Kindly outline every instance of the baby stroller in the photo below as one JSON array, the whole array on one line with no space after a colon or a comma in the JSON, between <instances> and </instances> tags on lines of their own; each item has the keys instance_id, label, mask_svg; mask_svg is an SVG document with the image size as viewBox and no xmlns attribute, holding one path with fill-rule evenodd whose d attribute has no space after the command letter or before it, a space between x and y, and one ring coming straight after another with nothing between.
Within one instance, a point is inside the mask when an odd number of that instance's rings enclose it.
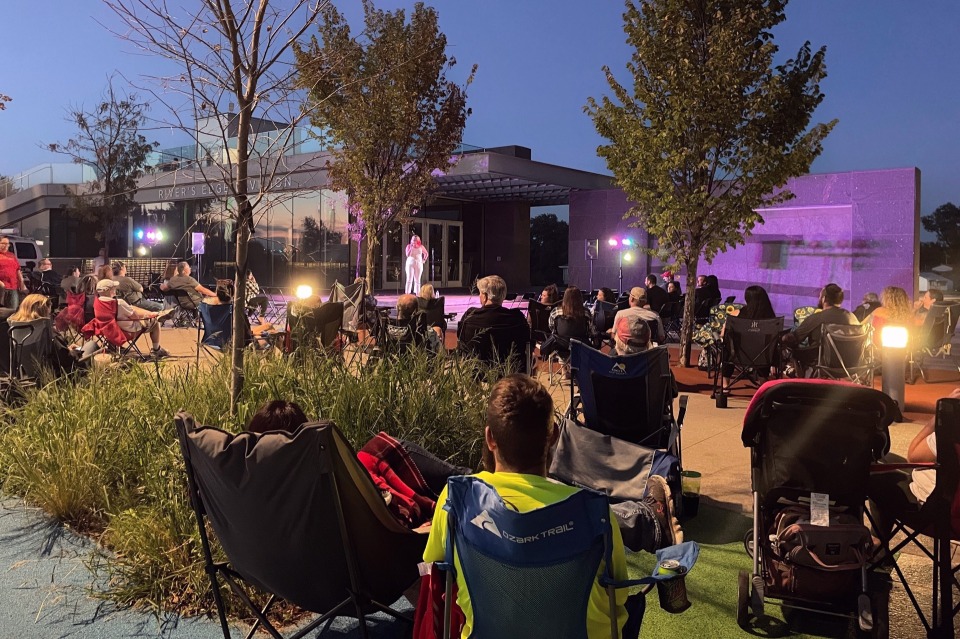
<instances>
[{"instance_id":1,"label":"baby stroller","mask_svg":"<svg viewBox=\"0 0 960 639\"><path fill-rule=\"evenodd\" d=\"M778 380L765 383L751 401L744 419L742 441L751 451L751 482L753 494L753 527L744 543L753 560L752 575L743 569L739 574L737 621L745 629L752 617L763 617L765 600L778 599L786 607L848 617L855 609L860 629L867 633L873 628L873 611L867 589L866 568L872 546L870 531L862 523L871 463L880 459L889 449L888 424L903 419L895 402L882 392L844 382L820 380Z\"/></svg>"}]
</instances>

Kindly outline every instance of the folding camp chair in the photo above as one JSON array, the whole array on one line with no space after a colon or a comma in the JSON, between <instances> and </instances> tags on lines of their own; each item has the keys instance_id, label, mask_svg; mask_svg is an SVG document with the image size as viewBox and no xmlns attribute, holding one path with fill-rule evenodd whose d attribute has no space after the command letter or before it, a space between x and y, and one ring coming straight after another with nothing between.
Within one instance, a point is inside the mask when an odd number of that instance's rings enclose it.
<instances>
[{"instance_id":1,"label":"folding camp chair","mask_svg":"<svg viewBox=\"0 0 960 639\"><path fill-rule=\"evenodd\" d=\"M351 342L357 342L359 326L364 320L364 295L365 283L361 281L345 286L335 281L332 287L328 302L343 302L343 315L341 327L341 332L348 336Z\"/></svg>"},{"instance_id":2,"label":"folding camp chair","mask_svg":"<svg viewBox=\"0 0 960 639\"><path fill-rule=\"evenodd\" d=\"M682 295L679 300L666 303L661 310L660 315L665 335L665 343L679 343L684 306L684 298Z\"/></svg>"},{"instance_id":3,"label":"folding camp chair","mask_svg":"<svg viewBox=\"0 0 960 639\"><path fill-rule=\"evenodd\" d=\"M196 517L205 567L208 572L224 638L231 639L220 589L221 578L259 621L255 627L262 626L274 639L284 639L266 616L278 597L320 616L289 638L303 638L337 616L346 615L358 618L362 637L367 637L365 616L379 610L401 620L408 617L388 607L418 578L418 567L428 536L409 530L396 520L348 443L331 421L306 424L292 433L283 431L231 434L215 428L196 426L191 415L180 412L176 417L176 428L185 465L190 501ZM215 563L207 531L208 522L228 560ZM265 607L254 604L249 585L270 596Z\"/></svg>"},{"instance_id":4,"label":"folding camp chair","mask_svg":"<svg viewBox=\"0 0 960 639\"><path fill-rule=\"evenodd\" d=\"M550 334L549 323L549 316L555 305L547 305L543 304L538 301L530 301L528 304L528 319L531 329L531 343L536 344L542 343Z\"/></svg>"},{"instance_id":5,"label":"folding camp chair","mask_svg":"<svg viewBox=\"0 0 960 639\"><path fill-rule=\"evenodd\" d=\"M554 368L553 362L559 364L561 368L565 366L570 357L570 342L575 339L586 343L589 336L589 325L586 317L579 321L563 316L555 317L554 331L551 335L554 345L548 356L548 368L551 384L553 380Z\"/></svg>"},{"instance_id":6,"label":"folding camp chair","mask_svg":"<svg viewBox=\"0 0 960 639\"><path fill-rule=\"evenodd\" d=\"M717 408L726 408L728 394L741 381L756 388L760 387L759 378L780 377L781 363L780 337L783 331L784 318L780 317L762 320L743 318L727 314L720 352L720 361L714 372L712 397L715 399Z\"/></svg>"},{"instance_id":7,"label":"folding camp chair","mask_svg":"<svg viewBox=\"0 0 960 639\"><path fill-rule=\"evenodd\" d=\"M334 348L343 321L344 311L344 302L328 302L316 308L307 310L302 308L296 315L293 311L294 302L289 302L286 314L287 319L286 330L286 352L292 352L303 346L317 347L324 350L329 351Z\"/></svg>"},{"instance_id":8,"label":"folding camp chair","mask_svg":"<svg viewBox=\"0 0 960 639\"><path fill-rule=\"evenodd\" d=\"M604 335L613 327L613 323L616 313L616 306L612 303L604 301L597 301L594 308L593 315L595 328L598 335ZM594 344L597 346L600 344Z\"/></svg>"},{"instance_id":9,"label":"folding camp chair","mask_svg":"<svg viewBox=\"0 0 960 639\"><path fill-rule=\"evenodd\" d=\"M117 319L118 304L115 298L108 302L96 297L94 301L94 319L82 327L80 332L87 339L98 338L104 347L112 349L118 357L123 357L135 352L140 359L145 359L138 346L137 342L141 336L150 332L154 320L130 320L139 326L138 330L128 332L121 328Z\"/></svg>"},{"instance_id":10,"label":"folding camp chair","mask_svg":"<svg viewBox=\"0 0 960 639\"><path fill-rule=\"evenodd\" d=\"M581 489L560 502L522 513L507 505L493 487L475 476L460 476L449 479L446 499L447 529L443 567L447 572L443 637L450 639L454 630L451 623L454 582L461 571L466 592L456 598L471 605L473 622L470 639L509 637L587 639L587 607L596 582L605 589L610 613L610 637L637 638L645 609L645 595L655 582L677 579L677 575L656 574L639 580L617 581L612 574L613 554L610 511L605 494ZM689 542L656 551L658 560L677 559L689 573L700 551L694 542ZM627 619L618 618L616 589L639 585L647 587L626 599Z\"/></svg>"},{"instance_id":11,"label":"folding camp chair","mask_svg":"<svg viewBox=\"0 0 960 639\"><path fill-rule=\"evenodd\" d=\"M7 321L8 327L9 349L9 375L22 381L39 378L45 364L49 363L52 355L53 345L52 320L48 318L40 318L30 321Z\"/></svg>"},{"instance_id":12,"label":"folding camp chair","mask_svg":"<svg viewBox=\"0 0 960 639\"><path fill-rule=\"evenodd\" d=\"M926 616L904 572L895 560L893 566L929 637L954 638L955 618L960 610L960 604L954 596L956 590L960 590L959 568L952 567L952 544L960 541L960 399L944 398L937 401L935 428L937 464L877 464L873 470L880 473L885 466L897 469L928 469L936 472L936 484L930 496L916 511L904 513L895 523L890 539L902 533L905 537L881 557L875 560L875 565L897 558L901 550L912 545L932 561L932 590L930 616ZM923 537L930 537L931 544L924 543Z\"/></svg>"},{"instance_id":13,"label":"folding camp chair","mask_svg":"<svg viewBox=\"0 0 960 639\"><path fill-rule=\"evenodd\" d=\"M858 325L825 324L821 328L821 338L817 362L814 366L812 377L821 379L846 380L872 388L874 373L878 363L874 356L873 328L870 324Z\"/></svg>"},{"instance_id":14,"label":"folding camp chair","mask_svg":"<svg viewBox=\"0 0 960 639\"><path fill-rule=\"evenodd\" d=\"M419 311L421 314L419 321L424 327L429 328L436 326L440 328L445 334L448 327L448 321L455 319L458 313L445 313L445 298L441 296L433 299L417 298Z\"/></svg>"},{"instance_id":15,"label":"folding camp chair","mask_svg":"<svg viewBox=\"0 0 960 639\"><path fill-rule=\"evenodd\" d=\"M910 369L907 380L913 383L918 372L925 381L932 363L947 362L960 373L960 362L952 353L952 340L960 314L960 304L942 304L938 303L931 306L925 315L923 324L919 327L912 348L909 365Z\"/></svg>"},{"instance_id":16,"label":"folding camp chair","mask_svg":"<svg viewBox=\"0 0 960 639\"><path fill-rule=\"evenodd\" d=\"M174 327L193 327L197 325L198 311L198 304L190 295L188 291L181 289L168 289L164 295L167 302L176 309L172 319Z\"/></svg>"}]
</instances>

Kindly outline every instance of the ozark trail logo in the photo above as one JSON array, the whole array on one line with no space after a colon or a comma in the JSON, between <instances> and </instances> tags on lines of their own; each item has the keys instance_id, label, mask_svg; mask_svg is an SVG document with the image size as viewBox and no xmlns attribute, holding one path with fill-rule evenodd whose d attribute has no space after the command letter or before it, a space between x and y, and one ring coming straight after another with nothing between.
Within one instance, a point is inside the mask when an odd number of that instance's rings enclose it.
<instances>
[{"instance_id":1,"label":"ozark trail logo","mask_svg":"<svg viewBox=\"0 0 960 639\"><path fill-rule=\"evenodd\" d=\"M611 374L622 375L626 375L626 366L623 362L614 363L610 371Z\"/></svg>"},{"instance_id":2,"label":"ozark trail logo","mask_svg":"<svg viewBox=\"0 0 960 639\"><path fill-rule=\"evenodd\" d=\"M502 538L502 535L496 524L492 519L486 510L484 510L474 518L471 521L472 524L486 531L493 533Z\"/></svg>"}]
</instances>

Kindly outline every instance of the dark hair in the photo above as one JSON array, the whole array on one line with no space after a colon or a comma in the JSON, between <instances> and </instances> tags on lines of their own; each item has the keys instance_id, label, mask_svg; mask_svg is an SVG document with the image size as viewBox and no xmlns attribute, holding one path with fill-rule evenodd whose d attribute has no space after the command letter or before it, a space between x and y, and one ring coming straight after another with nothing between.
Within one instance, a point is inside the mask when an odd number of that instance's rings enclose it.
<instances>
[{"instance_id":1,"label":"dark hair","mask_svg":"<svg viewBox=\"0 0 960 639\"><path fill-rule=\"evenodd\" d=\"M224 284L218 284L215 290L216 297L220 303L225 304L232 302L232 296L230 292L230 287Z\"/></svg>"},{"instance_id":2,"label":"dark hair","mask_svg":"<svg viewBox=\"0 0 960 639\"><path fill-rule=\"evenodd\" d=\"M614 298L616 297L611 289L607 287L601 287L598 291L603 293L605 303L615 303L616 299Z\"/></svg>"},{"instance_id":3,"label":"dark hair","mask_svg":"<svg viewBox=\"0 0 960 639\"><path fill-rule=\"evenodd\" d=\"M513 374L501 379L493 386L486 411L486 423L497 446L500 458L511 467L517 469L528 469L545 463L554 424L553 401L549 392L536 380L524 374Z\"/></svg>"},{"instance_id":4,"label":"dark hair","mask_svg":"<svg viewBox=\"0 0 960 639\"><path fill-rule=\"evenodd\" d=\"M838 285L834 283L828 283L823 289L821 295L824 303L833 306L839 306L843 303L844 295L842 288Z\"/></svg>"},{"instance_id":5,"label":"dark hair","mask_svg":"<svg viewBox=\"0 0 960 639\"><path fill-rule=\"evenodd\" d=\"M300 406L296 403L283 400L273 400L263 405L251 419L247 427L248 431L258 433L280 430L291 432L295 431L301 425L309 421Z\"/></svg>"},{"instance_id":6,"label":"dark hair","mask_svg":"<svg viewBox=\"0 0 960 639\"><path fill-rule=\"evenodd\" d=\"M765 289L758 285L751 285L746 288L744 293L745 307L739 312L739 317L749 319L772 319L777 316L773 308L768 295Z\"/></svg>"},{"instance_id":7,"label":"dark hair","mask_svg":"<svg viewBox=\"0 0 960 639\"><path fill-rule=\"evenodd\" d=\"M546 292L548 295L547 304L555 304L560 298L558 287L554 284L550 284L544 287L543 292Z\"/></svg>"},{"instance_id":8,"label":"dark hair","mask_svg":"<svg viewBox=\"0 0 960 639\"><path fill-rule=\"evenodd\" d=\"M116 260L118 261L113 261L111 266L112 270L114 276L118 276L124 265L123 261Z\"/></svg>"},{"instance_id":9,"label":"dark hair","mask_svg":"<svg viewBox=\"0 0 960 639\"><path fill-rule=\"evenodd\" d=\"M940 289L936 289L930 288L926 292L929 296L932 299L936 302L942 302L944 298L942 291Z\"/></svg>"},{"instance_id":10,"label":"dark hair","mask_svg":"<svg viewBox=\"0 0 960 639\"><path fill-rule=\"evenodd\" d=\"M74 265L69 267L67 272L69 276L76 272L78 276L80 271L80 266Z\"/></svg>"},{"instance_id":11,"label":"dark hair","mask_svg":"<svg viewBox=\"0 0 960 639\"><path fill-rule=\"evenodd\" d=\"M405 294L398 297L396 305L397 309L397 320L403 320L410 319L418 308L417 296L410 294Z\"/></svg>"},{"instance_id":12,"label":"dark hair","mask_svg":"<svg viewBox=\"0 0 960 639\"><path fill-rule=\"evenodd\" d=\"M656 275L652 274L648 274L645 279L645 283L652 285L657 285L659 280L658 279Z\"/></svg>"},{"instance_id":13,"label":"dark hair","mask_svg":"<svg viewBox=\"0 0 960 639\"><path fill-rule=\"evenodd\" d=\"M583 304L583 297L579 288L575 286L569 286L565 291L563 297L560 314L565 317L576 319L580 319L585 316L585 312Z\"/></svg>"}]
</instances>

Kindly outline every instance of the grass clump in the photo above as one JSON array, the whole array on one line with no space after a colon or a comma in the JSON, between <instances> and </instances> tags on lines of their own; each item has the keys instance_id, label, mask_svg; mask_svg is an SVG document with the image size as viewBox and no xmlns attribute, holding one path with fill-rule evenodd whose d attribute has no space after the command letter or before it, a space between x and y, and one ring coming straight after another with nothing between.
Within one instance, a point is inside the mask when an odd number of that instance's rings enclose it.
<instances>
[{"instance_id":1,"label":"grass clump","mask_svg":"<svg viewBox=\"0 0 960 639\"><path fill-rule=\"evenodd\" d=\"M211 369L134 367L128 370L97 370L84 379L51 384L28 391L25 403L4 409L0 426L0 483L5 493L21 496L66 524L97 537L100 543L90 566L106 583L105 597L122 604L193 613L212 608L207 577L202 570L199 539L189 501L172 417L179 409L193 413L198 423L238 432L263 402L278 398L298 401L309 417L333 419L357 449L379 430L416 442L452 463L474 467L479 466L486 387L481 380L494 378L499 372L470 360L436 357L416 351L407 354L352 362L311 352L295 358L278 358L251 353L244 359L245 391L232 418L229 409L229 363L225 359Z\"/></svg>"}]
</instances>

